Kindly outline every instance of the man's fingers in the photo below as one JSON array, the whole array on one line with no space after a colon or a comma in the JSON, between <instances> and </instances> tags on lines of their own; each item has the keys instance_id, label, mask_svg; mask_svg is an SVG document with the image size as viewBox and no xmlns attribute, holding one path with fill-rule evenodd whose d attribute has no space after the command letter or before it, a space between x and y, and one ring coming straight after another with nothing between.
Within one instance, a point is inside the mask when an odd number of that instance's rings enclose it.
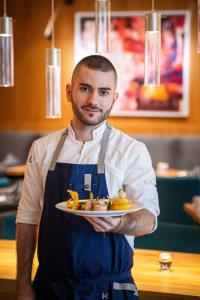
<instances>
[{"instance_id":1,"label":"man's fingers","mask_svg":"<svg viewBox=\"0 0 200 300\"><path fill-rule=\"evenodd\" d=\"M89 218L85 217L89 223L93 226L94 230L98 232L105 232L105 228L98 224L94 221L94 218Z\"/></svg>"},{"instance_id":2,"label":"man's fingers","mask_svg":"<svg viewBox=\"0 0 200 300\"><path fill-rule=\"evenodd\" d=\"M121 219L119 218L106 217L106 218L101 217L95 218L89 217L85 217L87 220L93 227L96 231L107 232L114 232L115 228L117 228L119 224Z\"/></svg>"}]
</instances>

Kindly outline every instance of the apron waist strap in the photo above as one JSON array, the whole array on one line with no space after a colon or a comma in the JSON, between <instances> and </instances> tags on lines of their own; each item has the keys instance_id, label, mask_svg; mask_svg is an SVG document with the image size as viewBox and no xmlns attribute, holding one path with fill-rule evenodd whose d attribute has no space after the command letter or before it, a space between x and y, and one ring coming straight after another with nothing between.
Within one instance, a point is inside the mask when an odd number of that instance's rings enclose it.
<instances>
[{"instance_id":1,"label":"apron waist strap","mask_svg":"<svg viewBox=\"0 0 200 300\"><path fill-rule=\"evenodd\" d=\"M56 295L55 299L66 299L66 295L70 299L97 299L97 295L98 285L101 285L102 290L102 284L106 286L106 292L108 288L108 284L111 284L117 290L121 290L126 289L132 291L136 291L136 287L134 286L130 271L120 273L103 276L100 276L92 278L83 278L71 279L67 278L58 280L48 281L43 281L42 278L34 280L33 287L37 295L38 299L49 299L49 295L55 296ZM102 299L107 299L107 292L104 294L102 291ZM59 297L56 296L59 295ZM118 297L115 298L118 299Z\"/></svg>"},{"instance_id":2,"label":"apron waist strap","mask_svg":"<svg viewBox=\"0 0 200 300\"><path fill-rule=\"evenodd\" d=\"M95 284L107 282L112 282L119 281L130 278L131 277L131 273L130 271L126 271L124 272L118 273L114 273L109 275L105 275L89 278L74 278L76 279L67 278L66 281L70 284L74 285L79 284Z\"/></svg>"},{"instance_id":3,"label":"apron waist strap","mask_svg":"<svg viewBox=\"0 0 200 300\"><path fill-rule=\"evenodd\" d=\"M49 279L48 278L47 274L44 272L39 268L37 271L34 281L34 282L41 281L46 284L50 284L53 282L62 283L66 283L70 285L74 285L91 284L95 284L111 282L118 282L126 280L132 278L131 271L126 271L118 273L113 273L108 275L104 275L95 277L91 277L77 278L66 277L62 279L53 280Z\"/></svg>"}]
</instances>

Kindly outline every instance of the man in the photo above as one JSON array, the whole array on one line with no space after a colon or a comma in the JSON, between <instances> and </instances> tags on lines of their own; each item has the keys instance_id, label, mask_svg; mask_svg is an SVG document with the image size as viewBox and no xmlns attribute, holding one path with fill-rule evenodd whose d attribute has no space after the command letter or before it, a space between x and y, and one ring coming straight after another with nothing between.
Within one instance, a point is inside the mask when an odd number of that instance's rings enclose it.
<instances>
[{"instance_id":1,"label":"man","mask_svg":"<svg viewBox=\"0 0 200 300\"><path fill-rule=\"evenodd\" d=\"M74 69L71 84L66 87L68 101L72 104L73 117L66 130L54 133L34 142L29 155L23 188L17 216L17 254L18 260L17 283L17 300L48 300L55 299L66 300L80 299L84 300L113 299L138 299L137 289L131 276L131 270L133 263L133 243L134 237L152 232L156 227L156 220L159 211L157 193L155 186L155 177L148 152L143 144L131 138L107 124L106 120L118 95L116 91L117 76L114 66L104 57L97 55L92 55L81 60ZM96 198L114 197L123 186L129 199L139 199L145 208L121 217L85 218L62 212L55 208L56 203L69 199L68 189L77 191L80 199L87 199L91 190ZM37 228L39 224L38 249L39 266L32 288L31 277L31 270L37 237Z\"/></svg>"}]
</instances>

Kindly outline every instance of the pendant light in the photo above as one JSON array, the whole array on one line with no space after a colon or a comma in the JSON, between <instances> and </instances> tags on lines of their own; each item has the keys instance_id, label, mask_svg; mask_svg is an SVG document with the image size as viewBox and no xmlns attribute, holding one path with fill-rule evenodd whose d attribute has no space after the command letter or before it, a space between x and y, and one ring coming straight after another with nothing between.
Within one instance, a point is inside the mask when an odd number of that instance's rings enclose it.
<instances>
[{"instance_id":1,"label":"pendant light","mask_svg":"<svg viewBox=\"0 0 200 300\"><path fill-rule=\"evenodd\" d=\"M198 0L198 40L197 49L197 53L199 53L200 55L200 0Z\"/></svg>"},{"instance_id":2,"label":"pendant light","mask_svg":"<svg viewBox=\"0 0 200 300\"><path fill-rule=\"evenodd\" d=\"M11 17L7 17L6 10L6 0L4 0L4 14L0 19L0 86L3 87L10 87L14 86L14 69L13 38L13 20Z\"/></svg>"},{"instance_id":3,"label":"pendant light","mask_svg":"<svg viewBox=\"0 0 200 300\"><path fill-rule=\"evenodd\" d=\"M96 0L95 5L95 32L96 48L96 52L99 53L105 53L110 51L110 17L111 5L110 0Z\"/></svg>"},{"instance_id":4,"label":"pendant light","mask_svg":"<svg viewBox=\"0 0 200 300\"><path fill-rule=\"evenodd\" d=\"M46 64L46 118L50 118L54 119L57 118L61 118L61 53L60 49L54 47L55 42L54 35L54 0L52 0L52 47L45 50Z\"/></svg>"},{"instance_id":5,"label":"pendant light","mask_svg":"<svg viewBox=\"0 0 200 300\"><path fill-rule=\"evenodd\" d=\"M144 65L145 67L144 74L145 72L144 84L147 85L153 85L155 86L160 85L160 41L161 17L159 13L154 10L154 0L152 0L152 11L149 13L145 15L145 61Z\"/></svg>"}]
</instances>

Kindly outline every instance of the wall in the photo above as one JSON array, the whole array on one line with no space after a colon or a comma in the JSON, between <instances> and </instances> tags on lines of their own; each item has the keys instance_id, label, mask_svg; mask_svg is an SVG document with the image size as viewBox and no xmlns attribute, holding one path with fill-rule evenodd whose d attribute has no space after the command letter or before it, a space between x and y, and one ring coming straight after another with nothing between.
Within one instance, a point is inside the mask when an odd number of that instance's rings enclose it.
<instances>
[{"instance_id":1,"label":"wall","mask_svg":"<svg viewBox=\"0 0 200 300\"><path fill-rule=\"evenodd\" d=\"M50 41L44 39L43 34L46 24L51 13L51 0L11 0L7 2L7 14L15 19L14 27L15 59L15 88L0 88L0 129L29 130L55 130L64 127L70 119L72 115L70 106L65 99L65 83L69 82L73 66L74 13L78 11L94 11L94 0L75 0L73 5L65 5L62 0L55 0L55 3L60 3L62 6L55 26L56 46L62 50L62 99L63 117L59 120L49 120L45 119L45 96L44 49L50 47ZM190 100L190 114L188 118L165 118L129 117L125 118L119 117L113 117L109 120L112 125L128 133L151 134L171 134L194 135L200 135L200 86L199 82L200 74L200 55L196 54L197 40L197 0L171 0L165 1L157 0L155 3L157 9L190 9L192 13L191 36L190 86L189 98ZM112 10L149 10L151 7L151 0L112 0ZM2 16L2 6L0 13Z\"/></svg>"}]
</instances>

